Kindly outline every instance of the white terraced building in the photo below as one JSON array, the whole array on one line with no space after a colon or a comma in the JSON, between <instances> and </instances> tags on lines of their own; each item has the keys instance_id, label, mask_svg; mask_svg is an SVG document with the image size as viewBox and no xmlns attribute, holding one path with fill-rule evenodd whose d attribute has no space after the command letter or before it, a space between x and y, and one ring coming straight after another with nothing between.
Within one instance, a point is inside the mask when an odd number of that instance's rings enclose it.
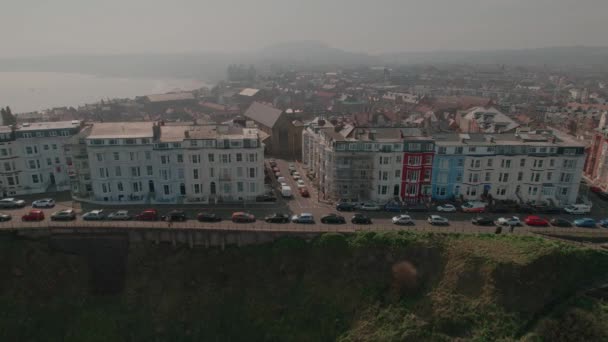
<instances>
[{"instance_id":1,"label":"white terraced building","mask_svg":"<svg viewBox=\"0 0 608 342\"><path fill-rule=\"evenodd\" d=\"M121 202L178 203L186 202L195 203L213 203L225 201L251 201L264 192L264 160L263 145L260 140L257 129L235 127L224 125L179 126L158 124L151 122L130 122L126 123L98 123L94 124L86 140L91 186L91 198L98 201Z\"/></svg>"},{"instance_id":2,"label":"white terraced building","mask_svg":"<svg viewBox=\"0 0 608 342\"><path fill-rule=\"evenodd\" d=\"M81 129L81 121L76 120L70 121L27 123L14 127L0 126L0 185L2 197L17 195L31 194L70 190L69 168L72 164L69 148L69 142L72 136L76 135Z\"/></svg>"}]
</instances>

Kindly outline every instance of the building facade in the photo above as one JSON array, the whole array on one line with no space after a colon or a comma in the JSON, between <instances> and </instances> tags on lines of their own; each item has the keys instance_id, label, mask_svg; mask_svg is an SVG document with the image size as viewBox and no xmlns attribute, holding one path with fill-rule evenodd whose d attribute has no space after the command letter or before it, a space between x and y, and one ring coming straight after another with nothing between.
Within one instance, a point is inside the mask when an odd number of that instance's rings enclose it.
<instances>
[{"instance_id":1,"label":"building facade","mask_svg":"<svg viewBox=\"0 0 608 342\"><path fill-rule=\"evenodd\" d=\"M586 161L584 171L584 176L595 186L599 187L604 191L608 190L608 129L600 126L594 133L593 138L588 150L587 160ZM602 119L605 123L605 118Z\"/></svg>"},{"instance_id":2,"label":"building facade","mask_svg":"<svg viewBox=\"0 0 608 342\"><path fill-rule=\"evenodd\" d=\"M564 135L548 130L528 132L521 130L514 134L452 134L435 136L436 153L435 157L432 193L434 199L441 200L460 198L467 200L479 200L491 198L502 200L512 200L523 203L550 203L558 205L570 204L576 202L585 156L584 145Z\"/></svg>"},{"instance_id":3,"label":"building facade","mask_svg":"<svg viewBox=\"0 0 608 342\"><path fill-rule=\"evenodd\" d=\"M69 140L81 130L81 121L70 121L27 123L14 127L3 126L0 130L0 183L2 195L7 196L31 194L70 190L70 181L68 166L72 164L72 160L69 156Z\"/></svg>"},{"instance_id":4,"label":"building facade","mask_svg":"<svg viewBox=\"0 0 608 342\"><path fill-rule=\"evenodd\" d=\"M98 201L125 202L167 203L210 203L240 201L251 201L264 192L264 176L263 167L264 155L257 129L241 128L222 125L196 126L177 126L158 124L150 122L136 123L102 123L94 124L89 135L85 138L91 182L91 198Z\"/></svg>"}]
</instances>

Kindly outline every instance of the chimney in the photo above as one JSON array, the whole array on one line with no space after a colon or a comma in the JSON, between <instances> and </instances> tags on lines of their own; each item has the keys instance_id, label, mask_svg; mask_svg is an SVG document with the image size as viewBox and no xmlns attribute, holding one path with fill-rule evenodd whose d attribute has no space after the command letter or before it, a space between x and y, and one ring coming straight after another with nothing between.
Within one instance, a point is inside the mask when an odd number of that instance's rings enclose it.
<instances>
[{"instance_id":1,"label":"chimney","mask_svg":"<svg viewBox=\"0 0 608 342\"><path fill-rule=\"evenodd\" d=\"M369 136L370 140L375 140L377 131L373 129L369 131Z\"/></svg>"},{"instance_id":2,"label":"chimney","mask_svg":"<svg viewBox=\"0 0 608 342\"><path fill-rule=\"evenodd\" d=\"M190 135L188 130L187 130L185 131L184 132L184 137L186 138L190 138Z\"/></svg>"},{"instance_id":3,"label":"chimney","mask_svg":"<svg viewBox=\"0 0 608 342\"><path fill-rule=\"evenodd\" d=\"M161 134L161 130L160 126L155 123L154 125L153 123L153 138L154 140L158 140L159 139Z\"/></svg>"}]
</instances>

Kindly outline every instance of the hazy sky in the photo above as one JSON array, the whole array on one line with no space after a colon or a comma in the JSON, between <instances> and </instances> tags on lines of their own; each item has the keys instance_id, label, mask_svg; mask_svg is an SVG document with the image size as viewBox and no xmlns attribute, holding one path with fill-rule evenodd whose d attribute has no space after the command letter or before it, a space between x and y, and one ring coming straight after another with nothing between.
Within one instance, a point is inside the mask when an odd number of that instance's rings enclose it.
<instances>
[{"instance_id":1,"label":"hazy sky","mask_svg":"<svg viewBox=\"0 0 608 342\"><path fill-rule=\"evenodd\" d=\"M526 48L550 46L579 45L608 46L608 0L337 0L54 0L0 0L0 56L13 56L79 53L105 53L211 51L235 51L258 48L275 43L296 40L321 40L333 46L353 51L371 52L464 49Z\"/></svg>"}]
</instances>

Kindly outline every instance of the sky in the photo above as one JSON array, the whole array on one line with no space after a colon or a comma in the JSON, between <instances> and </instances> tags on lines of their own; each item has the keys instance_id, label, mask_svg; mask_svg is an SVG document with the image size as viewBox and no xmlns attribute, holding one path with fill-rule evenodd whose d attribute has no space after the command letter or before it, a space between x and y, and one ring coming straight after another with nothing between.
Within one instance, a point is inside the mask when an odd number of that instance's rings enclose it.
<instances>
[{"instance_id":1,"label":"sky","mask_svg":"<svg viewBox=\"0 0 608 342\"><path fill-rule=\"evenodd\" d=\"M106 54L207 51L232 52L256 49L277 43L301 40L316 40L350 51L372 53L407 51L513 49L581 45L590 46L608 46L608 0L326 0L72 0L1 0L0 23L0 57L53 55L60 54Z\"/></svg>"}]
</instances>

